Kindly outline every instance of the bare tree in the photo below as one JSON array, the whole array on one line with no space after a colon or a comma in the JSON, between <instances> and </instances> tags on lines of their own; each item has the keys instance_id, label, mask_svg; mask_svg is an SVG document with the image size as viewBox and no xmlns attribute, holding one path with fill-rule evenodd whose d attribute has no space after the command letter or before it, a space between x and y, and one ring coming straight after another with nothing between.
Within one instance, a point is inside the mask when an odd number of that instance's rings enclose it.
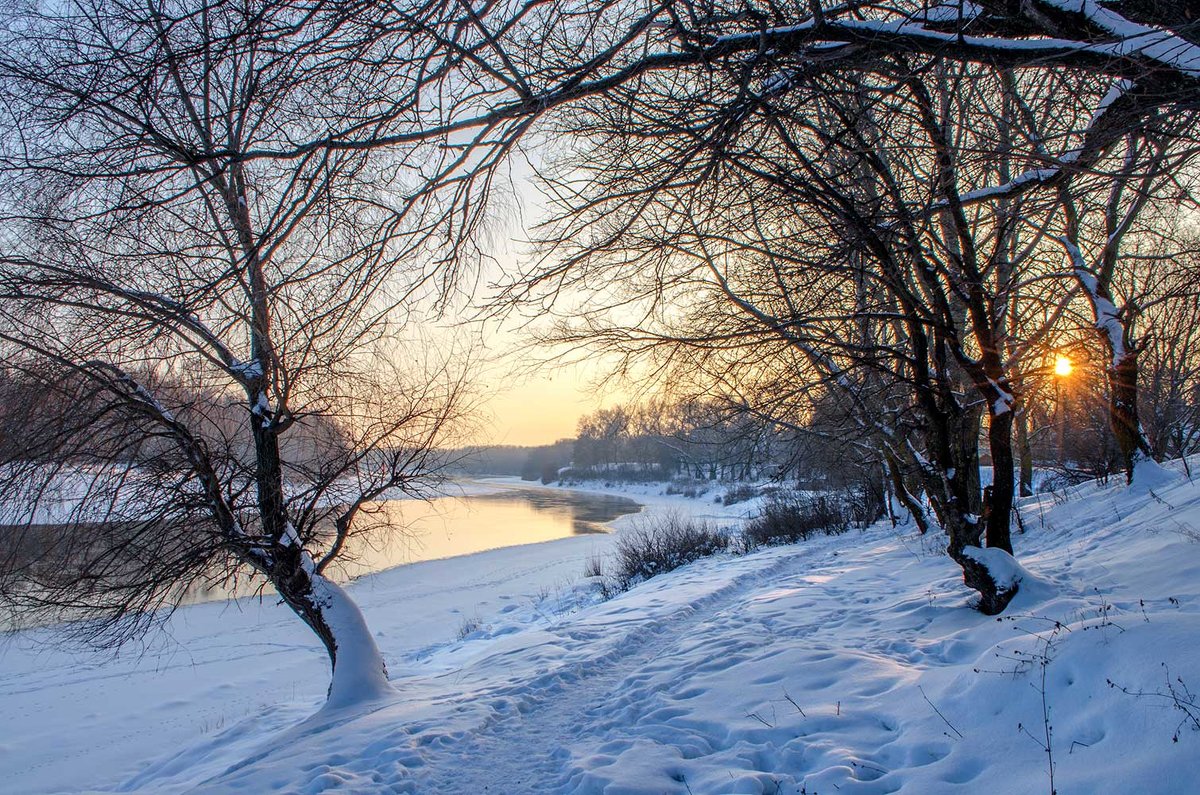
<instances>
[{"instance_id":1,"label":"bare tree","mask_svg":"<svg viewBox=\"0 0 1200 795\"><path fill-rule=\"evenodd\" d=\"M1179 132L1191 127L1190 113L1174 120L1169 128L1129 134L1116 152L1105 183L1107 190L1088 191L1059 186L1063 223L1062 243L1066 250L1072 274L1081 294L1086 297L1095 334L1106 352L1110 426L1127 480L1132 483L1139 460L1153 465L1153 451L1140 422L1138 395L1139 361L1145 344L1138 327L1142 312L1137 270L1152 270L1160 282L1172 281L1171 252L1161 246L1156 257L1139 256L1129 251L1143 238L1156 237L1163 242L1162 233L1172 225L1155 210L1155 205L1178 205L1178 197L1190 194L1183 182L1188 171L1180 167L1191 158L1195 145Z\"/></svg>"},{"instance_id":2,"label":"bare tree","mask_svg":"<svg viewBox=\"0 0 1200 795\"><path fill-rule=\"evenodd\" d=\"M323 147L359 148L407 143L434 134L468 135L484 129L467 148L506 150L546 113L642 80L647 75L685 70L757 66L776 70L775 91L788 91L792 76L833 75L875 70L895 56L918 54L1005 70L1064 70L1112 78L1112 90L1096 98L1081 143L1072 140L1035 166L992 188L1012 194L1059 182L1092 165L1145 119L1196 108L1200 101L1200 76L1195 67L1200 51L1193 10L1185 4L1152 0L1113 0L1103 3L1074 0L893 0L866 4L813 0L790 3L728 3L721 0L664 0L646 6L605 2L582 11L567 4L492 5L461 15L443 42L460 54L478 88L442 124L417 132L377 132L357 127L293 142L292 153ZM270 156L270 149L250 151L249 156Z\"/></svg>"},{"instance_id":3,"label":"bare tree","mask_svg":"<svg viewBox=\"0 0 1200 795\"><path fill-rule=\"evenodd\" d=\"M735 94L780 97L800 91L815 76L877 69L889 76L897 54L916 52L1010 68L1064 65L1119 79L1094 104L1079 141L958 200L963 206L1058 182L1098 161L1141 118L1195 104L1200 88L1186 16L1138 3L1109 8L1057 0L931 5L914 2L725 8L721 3L604 4L583 12L566 4L492 4L480 10L447 1L405 7L277 0L183 4L78 0L41 9L13 7L0 58L5 118L0 337L22 375L69 406L6 469L20 525L36 526L54 485L72 509L71 545L95 527L117 528L96 558L112 566L84 566L70 584L129 582L130 560L175 560L160 572L187 581L219 560L261 572L323 640L334 663L334 700L350 699L359 682L371 693L385 688L381 660L356 611L321 571L341 552L364 504L429 469L436 431L457 414L460 380L418 381L412 401L378 400L368 353L389 334L398 308L456 271L443 246L469 240L496 168L542 115L656 76L719 66L738 77ZM287 434L315 416L343 416L336 455L288 462ZM142 607L170 603L159 580L109 604L111 616L146 616ZM950 318L888 318L897 340L917 340ZM17 593L31 605L80 607L46 584ZM246 412L236 429L204 402L237 401ZM743 104L732 104L715 117L714 134L733 133ZM845 368L809 351L805 364L837 382ZM989 363L969 377L979 390L1005 391ZM180 373L204 383L204 392L174 390ZM351 496L333 495L347 479L363 480ZM970 488L954 497L966 517ZM939 211L960 213L949 195Z\"/></svg>"},{"instance_id":4,"label":"bare tree","mask_svg":"<svg viewBox=\"0 0 1200 795\"><path fill-rule=\"evenodd\" d=\"M1125 304L1137 309L1135 315L1142 332L1138 381L1140 429L1151 454L1156 460L1186 458L1200 448L1200 290L1197 286L1200 268L1195 231L1186 223L1171 223L1159 218L1153 235L1148 232L1126 247L1122 289L1132 296ZM1175 202L1167 206L1175 211Z\"/></svg>"},{"instance_id":5,"label":"bare tree","mask_svg":"<svg viewBox=\"0 0 1200 795\"><path fill-rule=\"evenodd\" d=\"M971 549L984 545L1012 553L1014 372L1030 348L1013 334L1019 301L1044 301L1052 286L1047 227L1053 199L993 189L1041 158L1030 129L1014 111L1012 95L1023 90L1050 91L1045 85L1023 86L1001 72L920 59L895 58L872 73L786 76L755 64L734 64L642 79L564 114L563 131L588 137L581 154L551 182L565 213L548 237L566 255L534 270L511 293L519 297L567 281L603 296L594 316L566 331L572 341L594 340L631 352L662 350L701 366L723 384L759 372L794 388L769 391L818 399L832 389L857 410L847 414L863 425L854 435L879 452L900 499L918 508L904 486L907 473L916 472L950 538L950 552L984 596L983 609L998 613L1016 590L994 582ZM978 434L985 415L995 479L986 500L980 485ZM1063 96L1092 97L1105 83L1084 78L1085 89L1053 77ZM1070 114L1046 100L1042 112L1075 121L1090 115L1081 105ZM1021 333L1036 339L1053 322L1054 314Z\"/></svg>"},{"instance_id":6,"label":"bare tree","mask_svg":"<svg viewBox=\"0 0 1200 795\"><path fill-rule=\"evenodd\" d=\"M293 2L127 3L117 0L81 0L22 11L12 22L1 59L4 122L2 203L6 224L0 255L0 347L25 386L26 403L14 412L25 425L0 468L0 503L18 541L0 563L4 609L79 621L69 628L95 643L119 642L165 617L187 586L251 574L263 577L322 641L333 667L330 705L379 696L390 689L381 655L355 604L327 572L369 523L373 502L396 491L422 495L440 471L442 445L468 407L462 363L452 351L417 353L399 344L401 325L436 285L453 277L453 261L436 256L443 245L470 234L477 216L461 213L466 189L450 183L448 200L427 189L428 177L453 170L460 155L418 143L381 149L293 147L299 141L364 130L376 136L427 125L425 91L461 54L438 43L439 6L417 7L403 20L371 6Z\"/></svg>"}]
</instances>

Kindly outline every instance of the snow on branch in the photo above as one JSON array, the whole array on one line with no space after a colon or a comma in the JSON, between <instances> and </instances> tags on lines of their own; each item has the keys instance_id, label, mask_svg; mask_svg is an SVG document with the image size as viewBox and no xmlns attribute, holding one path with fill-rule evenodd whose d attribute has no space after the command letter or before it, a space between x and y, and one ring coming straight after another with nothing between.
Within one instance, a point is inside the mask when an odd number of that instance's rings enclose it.
<instances>
[{"instance_id":1,"label":"snow on branch","mask_svg":"<svg viewBox=\"0 0 1200 795\"><path fill-rule=\"evenodd\" d=\"M1112 35L1116 39L1112 43L1094 46L1121 57L1135 56L1142 57L1188 77L1200 78L1200 47L1169 31L1137 23L1110 9L1104 8L1093 0L1041 0L1045 5L1063 11L1082 15L1091 25Z\"/></svg>"},{"instance_id":2,"label":"snow on branch","mask_svg":"<svg viewBox=\"0 0 1200 795\"><path fill-rule=\"evenodd\" d=\"M1079 247L1068 238L1062 236L1061 241L1070 259L1074 276L1084 291L1093 309L1095 328L1104 335L1111 348L1113 358L1112 365L1115 369L1127 355L1124 340L1124 327L1120 319L1119 312L1110 299L1104 295L1100 288L1099 281L1088 265Z\"/></svg>"},{"instance_id":3,"label":"snow on branch","mask_svg":"<svg viewBox=\"0 0 1200 795\"><path fill-rule=\"evenodd\" d=\"M802 53L817 48L845 45L895 52L920 52L967 60L987 61L999 66L1047 66L1055 64L1076 66L1116 75L1168 71L1190 80L1200 80L1200 48L1170 31L1130 22L1120 15L1086 2L1082 11L1095 26L1112 34L1112 40L1102 41L1055 37L1021 38L992 35L971 35L926 27L924 18L810 20L797 24L711 37L702 51L710 58L744 51L789 52ZM1081 12L1079 0L1043 0L1051 6L1076 13ZM647 60L665 58L667 53L648 55Z\"/></svg>"},{"instance_id":4,"label":"snow on branch","mask_svg":"<svg viewBox=\"0 0 1200 795\"><path fill-rule=\"evenodd\" d=\"M1104 126L1115 103L1134 89L1136 83L1127 79L1117 79L1097 104L1087 125L1082 132L1082 143L1054 159L1054 164L1027 170L1003 183L966 192L959 197L961 204L967 205L1018 194L1035 187L1047 185L1066 177L1068 172L1086 167L1104 150L1109 142L1107 138L1098 135ZM934 209L944 209L946 201L936 203Z\"/></svg>"},{"instance_id":5,"label":"snow on branch","mask_svg":"<svg viewBox=\"0 0 1200 795\"><path fill-rule=\"evenodd\" d=\"M662 38L647 42L646 33L664 26L655 11L631 21L624 37L586 62L554 64L551 82L538 90L519 89L509 98L501 88L488 108L474 104L466 115L389 134L353 135L318 138L279 149L267 148L236 152L212 151L207 157L233 157L242 162L263 158L300 157L317 150L368 149L414 143L476 132L475 145L507 147L510 137L523 135L530 117L631 84L648 73L703 66L735 56L820 62L828 69L875 62L880 55L915 53L1009 68L1066 66L1135 81L1175 76L1189 94L1200 94L1200 47L1168 30L1135 22L1090 0L1036 0L1030 3L1063 14L1082 14L1091 25L1079 25L1080 37L1029 35L1028 28L1040 29L1043 16L1036 8L1022 8L1013 34L967 35L976 21L991 15L986 3L938 3L907 16L891 9L864 20L860 4L842 4L822 8L822 0L816 0L818 14L794 24L720 34L707 30L686 30L674 19L665 26L672 33L664 47ZM796 74L783 68L765 80L762 89L768 96L786 89Z\"/></svg>"}]
</instances>

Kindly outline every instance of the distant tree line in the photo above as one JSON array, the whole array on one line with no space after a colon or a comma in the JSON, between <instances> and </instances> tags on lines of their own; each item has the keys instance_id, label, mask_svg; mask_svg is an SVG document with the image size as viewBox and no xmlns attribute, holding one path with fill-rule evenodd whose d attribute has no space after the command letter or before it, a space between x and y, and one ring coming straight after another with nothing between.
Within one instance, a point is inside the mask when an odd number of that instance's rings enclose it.
<instances>
[{"instance_id":1,"label":"distant tree line","mask_svg":"<svg viewBox=\"0 0 1200 795\"><path fill-rule=\"evenodd\" d=\"M774 475L779 463L779 442L777 428L746 412L732 411L716 402L704 400L665 400L631 403L598 410L579 419L572 473L595 473L608 477L615 475L640 479L680 477L711 480L747 480Z\"/></svg>"},{"instance_id":2,"label":"distant tree line","mask_svg":"<svg viewBox=\"0 0 1200 795\"><path fill-rule=\"evenodd\" d=\"M454 470L466 475L481 477L518 476L525 480L549 483L557 480L558 471L570 464L574 439L564 439L548 445L524 446L509 445L487 446L471 446L460 449L457 453Z\"/></svg>"}]
</instances>

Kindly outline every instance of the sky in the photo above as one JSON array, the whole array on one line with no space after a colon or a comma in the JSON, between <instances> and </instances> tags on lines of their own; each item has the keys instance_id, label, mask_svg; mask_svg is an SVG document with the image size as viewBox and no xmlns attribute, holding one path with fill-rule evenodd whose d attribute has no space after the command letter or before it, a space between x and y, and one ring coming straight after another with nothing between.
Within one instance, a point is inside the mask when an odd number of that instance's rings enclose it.
<instances>
[{"instance_id":1,"label":"sky","mask_svg":"<svg viewBox=\"0 0 1200 795\"><path fill-rule=\"evenodd\" d=\"M575 352L565 359L555 359L554 352L534 345L532 332L526 330L531 320L527 315L482 323L470 323L458 332L473 340L472 349L483 348L486 359L476 384L482 398L480 422L474 441L479 444L531 446L547 444L575 436L579 417L626 400L626 392L618 386L600 384L610 372L602 356ZM527 242L534 234L530 231L547 213L547 200L533 177L535 155L524 153L531 159L513 158L507 180L507 206L499 207L487 252L493 263L478 276L476 290L455 313L461 322L486 301L490 285L503 280L504 274L517 272L530 251Z\"/></svg>"},{"instance_id":2,"label":"sky","mask_svg":"<svg viewBox=\"0 0 1200 795\"><path fill-rule=\"evenodd\" d=\"M596 389L591 382L593 375L586 367L568 364L545 364L535 373L510 384L499 383L484 388L494 389L494 396L487 401L479 438L481 443L528 446L546 444L575 435L578 420L581 415L594 411L612 400L605 401L603 392Z\"/></svg>"},{"instance_id":3,"label":"sky","mask_svg":"<svg viewBox=\"0 0 1200 795\"><path fill-rule=\"evenodd\" d=\"M543 445L575 436L579 418L596 410L629 400L629 386L607 379L614 366L602 356L592 351L557 351L536 343L531 332L518 328L513 321L474 327L470 335L476 342L475 353L484 357L473 379L476 393L480 399L478 425L473 441L478 444L530 446Z\"/></svg>"}]
</instances>

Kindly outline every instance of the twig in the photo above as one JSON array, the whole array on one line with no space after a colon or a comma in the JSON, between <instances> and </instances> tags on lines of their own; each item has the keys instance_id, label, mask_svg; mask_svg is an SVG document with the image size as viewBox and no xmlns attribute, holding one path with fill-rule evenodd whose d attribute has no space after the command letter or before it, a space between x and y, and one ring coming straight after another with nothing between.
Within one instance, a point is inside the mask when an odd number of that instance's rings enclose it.
<instances>
[{"instance_id":1,"label":"twig","mask_svg":"<svg viewBox=\"0 0 1200 795\"><path fill-rule=\"evenodd\" d=\"M1173 734L1172 741L1179 742L1180 730L1189 723L1194 731L1200 731L1200 703L1181 677L1171 677L1169 667L1163 663L1166 681L1166 690L1149 691L1135 691L1117 684L1110 679L1106 681L1108 685L1128 695L1140 698L1159 698L1169 702L1173 708L1184 713Z\"/></svg>"},{"instance_id":2,"label":"twig","mask_svg":"<svg viewBox=\"0 0 1200 795\"><path fill-rule=\"evenodd\" d=\"M748 714L747 713L747 717L756 719L758 721L768 728L776 728L772 724L768 722L761 716L757 712L753 712Z\"/></svg>"},{"instance_id":3,"label":"twig","mask_svg":"<svg viewBox=\"0 0 1200 795\"><path fill-rule=\"evenodd\" d=\"M965 739L965 737L946 717L927 696L922 686L918 685L918 689L926 702L951 730L961 739Z\"/></svg>"},{"instance_id":4,"label":"twig","mask_svg":"<svg viewBox=\"0 0 1200 795\"><path fill-rule=\"evenodd\" d=\"M794 706L802 717L807 717L803 710L792 698L785 690L784 695L785 699Z\"/></svg>"}]
</instances>

